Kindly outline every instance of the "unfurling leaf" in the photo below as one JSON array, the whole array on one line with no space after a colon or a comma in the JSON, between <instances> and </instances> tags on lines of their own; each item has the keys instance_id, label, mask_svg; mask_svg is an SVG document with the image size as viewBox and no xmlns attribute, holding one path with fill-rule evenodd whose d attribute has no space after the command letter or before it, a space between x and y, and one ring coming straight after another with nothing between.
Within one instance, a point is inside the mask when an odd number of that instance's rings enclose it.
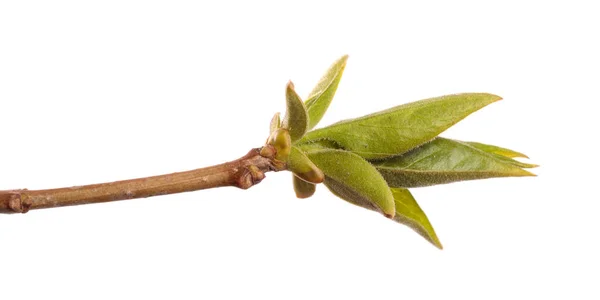
<instances>
[{"instance_id":1,"label":"unfurling leaf","mask_svg":"<svg viewBox=\"0 0 600 300\"><path fill-rule=\"evenodd\" d=\"M271 120L270 125L270 134L271 134L281 127L280 117L280 113L276 113Z\"/></svg>"},{"instance_id":2,"label":"unfurling leaf","mask_svg":"<svg viewBox=\"0 0 600 300\"><path fill-rule=\"evenodd\" d=\"M293 184L295 193L297 197L302 199L310 197L315 193L316 189L316 185L312 183L308 182L305 181L299 178L295 175L292 175L293 179Z\"/></svg>"},{"instance_id":3,"label":"unfurling leaf","mask_svg":"<svg viewBox=\"0 0 600 300\"><path fill-rule=\"evenodd\" d=\"M299 178L307 182L316 184L323 182L324 178L324 174L301 150L292 145L287 164L290 171Z\"/></svg>"},{"instance_id":4,"label":"unfurling leaf","mask_svg":"<svg viewBox=\"0 0 600 300\"><path fill-rule=\"evenodd\" d=\"M411 228L439 249L443 248L435 232L426 215L420 207L408 189L396 188L391 188L392 193L395 201L396 214L394 220Z\"/></svg>"},{"instance_id":5,"label":"unfurling leaf","mask_svg":"<svg viewBox=\"0 0 600 300\"><path fill-rule=\"evenodd\" d=\"M459 141L439 137L434 140L399 156L372 162L391 187L420 187L466 180L482 179L496 177L536 176L511 162L508 162L496 155L488 153Z\"/></svg>"},{"instance_id":6,"label":"unfurling leaf","mask_svg":"<svg viewBox=\"0 0 600 300\"><path fill-rule=\"evenodd\" d=\"M324 128L318 129L308 133L300 140L298 144L325 139L333 140L344 149L357 154L367 159L379 159L401 154L432 140L439 134L470 114L493 102L500 100L499 96L481 93L451 95L428 99L406 104L355 119L345 120Z\"/></svg>"},{"instance_id":7,"label":"unfurling leaf","mask_svg":"<svg viewBox=\"0 0 600 300\"><path fill-rule=\"evenodd\" d=\"M282 128L288 129L292 142L293 142L299 139L305 134L308 129L308 125L309 119L307 110L304 103L297 94L294 89L292 82L290 81L286 88L286 113L282 122Z\"/></svg>"},{"instance_id":8,"label":"unfurling leaf","mask_svg":"<svg viewBox=\"0 0 600 300\"><path fill-rule=\"evenodd\" d=\"M346 65L348 56L345 55L333 63L314 88L310 93L305 103L308 110L309 118L309 124L308 128L309 130L315 127L324 115L332 100L336 91Z\"/></svg>"},{"instance_id":9,"label":"unfurling leaf","mask_svg":"<svg viewBox=\"0 0 600 300\"><path fill-rule=\"evenodd\" d=\"M325 182L327 186L336 186L338 191L354 195L362 205L370 205L374 209L381 212L388 217L393 217L395 213L395 206L393 196L385 180L371 164L359 156L348 151L330 149L326 149L307 153L309 158L318 168L322 170L326 177Z\"/></svg>"}]
</instances>

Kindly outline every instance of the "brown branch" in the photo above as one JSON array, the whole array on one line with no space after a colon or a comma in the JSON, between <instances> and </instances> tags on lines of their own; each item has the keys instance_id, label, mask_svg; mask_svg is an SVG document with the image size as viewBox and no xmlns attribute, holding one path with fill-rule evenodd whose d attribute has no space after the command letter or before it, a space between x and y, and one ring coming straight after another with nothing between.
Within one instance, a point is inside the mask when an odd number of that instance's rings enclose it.
<instances>
[{"instance_id":1,"label":"brown branch","mask_svg":"<svg viewBox=\"0 0 600 300\"><path fill-rule=\"evenodd\" d=\"M183 172L114 182L64 188L41 190L14 190L0 191L0 213L25 213L31 209L47 208L114 201L185 192L218 187L233 186L246 189L260 182L265 177L264 172L282 170L283 166L273 158L275 150L270 146L266 146L261 149L253 149L246 155L236 160L222 164Z\"/></svg>"}]
</instances>

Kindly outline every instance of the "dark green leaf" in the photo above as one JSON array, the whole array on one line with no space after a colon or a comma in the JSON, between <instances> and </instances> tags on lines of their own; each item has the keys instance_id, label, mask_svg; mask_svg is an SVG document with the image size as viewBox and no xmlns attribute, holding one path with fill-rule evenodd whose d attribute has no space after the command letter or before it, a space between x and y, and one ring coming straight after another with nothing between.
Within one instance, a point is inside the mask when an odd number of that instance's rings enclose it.
<instances>
[{"instance_id":1,"label":"dark green leaf","mask_svg":"<svg viewBox=\"0 0 600 300\"><path fill-rule=\"evenodd\" d=\"M309 118L309 124L308 128L309 130L315 127L324 115L332 100L336 91L345 68L348 56L345 55L333 63L314 88L309 95L305 103L308 110Z\"/></svg>"},{"instance_id":2,"label":"dark green leaf","mask_svg":"<svg viewBox=\"0 0 600 300\"><path fill-rule=\"evenodd\" d=\"M372 162L391 187L417 187L434 185L466 180L482 179L496 177L535 176L534 174L522 169L514 164L500 159L495 155L480 150L462 142L439 137L431 142L414 149L400 156Z\"/></svg>"},{"instance_id":3,"label":"dark green leaf","mask_svg":"<svg viewBox=\"0 0 600 300\"><path fill-rule=\"evenodd\" d=\"M286 98L287 108L286 113L282 122L282 128L288 129L292 142L293 142L299 139L305 134L308 129L308 125L309 121L308 112L303 101L300 98L295 91L292 82L289 82L286 89Z\"/></svg>"},{"instance_id":4,"label":"dark green leaf","mask_svg":"<svg viewBox=\"0 0 600 300\"><path fill-rule=\"evenodd\" d=\"M433 139L442 132L470 114L489 104L502 99L498 96L490 94L479 93L477 94L460 94L438 97L410 103L358 118L339 122L327 127L310 132L296 143L300 144L318 140L328 139L334 141L345 149L368 159L378 159L401 154L406 152Z\"/></svg>"},{"instance_id":5,"label":"dark green leaf","mask_svg":"<svg viewBox=\"0 0 600 300\"><path fill-rule=\"evenodd\" d=\"M326 182L328 181L330 185L337 185L338 189L354 195L367 205L367 202L378 211L389 217L394 217L395 207L393 196L385 180L371 164L359 156L348 151L330 149L326 149L307 153L309 158L326 176Z\"/></svg>"}]
</instances>

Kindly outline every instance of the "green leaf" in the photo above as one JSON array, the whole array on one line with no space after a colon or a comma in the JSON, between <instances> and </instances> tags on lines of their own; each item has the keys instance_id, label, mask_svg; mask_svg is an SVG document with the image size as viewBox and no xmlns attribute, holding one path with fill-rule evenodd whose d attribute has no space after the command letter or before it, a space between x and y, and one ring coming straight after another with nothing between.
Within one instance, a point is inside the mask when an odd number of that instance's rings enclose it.
<instances>
[{"instance_id":1,"label":"green leaf","mask_svg":"<svg viewBox=\"0 0 600 300\"><path fill-rule=\"evenodd\" d=\"M499 96L481 93L451 95L423 100L402 105L386 110L358 118L342 121L327 127L315 130L306 134L297 144L326 139L333 140L343 148L367 159L379 159L404 153L433 139L442 132L470 114L493 102L500 100Z\"/></svg>"},{"instance_id":2,"label":"green leaf","mask_svg":"<svg viewBox=\"0 0 600 300\"><path fill-rule=\"evenodd\" d=\"M512 150L492 145L489 145L476 142L462 142L464 143L495 156L497 158L506 162L514 165L521 168L533 168L538 167L538 165L521 162L512 158L515 157L529 158L525 154Z\"/></svg>"},{"instance_id":3,"label":"green leaf","mask_svg":"<svg viewBox=\"0 0 600 300\"><path fill-rule=\"evenodd\" d=\"M520 157L523 158L529 158L528 156L522 153L516 151L501 147L492 145L475 142L463 142L473 147L489 153L492 153L510 158Z\"/></svg>"},{"instance_id":4,"label":"green leaf","mask_svg":"<svg viewBox=\"0 0 600 300\"><path fill-rule=\"evenodd\" d=\"M439 249L442 249L443 247L426 215L420 207L412 195L409 190L400 188L393 188L391 189L395 202L396 213L394 220L399 223L406 225L415 231Z\"/></svg>"},{"instance_id":5,"label":"green leaf","mask_svg":"<svg viewBox=\"0 0 600 300\"><path fill-rule=\"evenodd\" d=\"M304 103L297 94L294 89L294 84L290 81L286 88L286 97L287 109L282 123L282 127L289 130L290 135L292 143L293 142L299 139L307 132L309 119L307 109Z\"/></svg>"},{"instance_id":6,"label":"green leaf","mask_svg":"<svg viewBox=\"0 0 600 300\"><path fill-rule=\"evenodd\" d=\"M301 150L292 145L287 164L289 170L294 173L297 177L307 182L312 183L319 183L323 182L324 178L324 174Z\"/></svg>"},{"instance_id":7,"label":"green leaf","mask_svg":"<svg viewBox=\"0 0 600 300\"><path fill-rule=\"evenodd\" d=\"M297 198L301 198L302 199L310 197L315 193L316 189L316 185L312 183L308 182L305 181L299 178L295 175L293 175L293 182L294 190L296 194Z\"/></svg>"},{"instance_id":8,"label":"green leaf","mask_svg":"<svg viewBox=\"0 0 600 300\"><path fill-rule=\"evenodd\" d=\"M442 246L433 228L428 219L408 190L404 189L390 189L393 195L396 212L393 220L397 222L408 226L414 230L435 246L442 250ZM333 194L348 202L366 209L380 212L380 210L367 198L359 194L354 190L343 184L328 177L326 177L324 184Z\"/></svg>"},{"instance_id":9,"label":"green leaf","mask_svg":"<svg viewBox=\"0 0 600 300\"><path fill-rule=\"evenodd\" d=\"M341 146L334 141L326 139L321 140L313 141L310 142L297 145L298 148L301 149L306 152L312 152L327 149L338 149L343 150Z\"/></svg>"},{"instance_id":10,"label":"green leaf","mask_svg":"<svg viewBox=\"0 0 600 300\"><path fill-rule=\"evenodd\" d=\"M325 183L339 187L338 190L344 191L345 193L355 195L365 205L370 205L376 210L381 212L388 217L393 217L395 213L395 206L393 196L384 179L371 164L359 156L347 151L330 149L326 149L307 153L310 160L315 163L318 168L322 170L325 175Z\"/></svg>"},{"instance_id":11,"label":"green leaf","mask_svg":"<svg viewBox=\"0 0 600 300\"><path fill-rule=\"evenodd\" d=\"M439 137L431 142L414 149L400 156L372 162L391 187L401 187L405 188L426 186L449 183L459 181L481 179L497 177L536 176L516 165L500 158L496 155L485 152L459 141Z\"/></svg>"},{"instance_id":12,"label":"green leaf","mask_svg":"<svg viewBox=\"0 0 600 300\"><path fill-rule=\"evenodd\" d=\"M314 88L310 93L305 103L308 110L309 118L309 123L308 128L309 130L315 127L324 115L330 104L333 98L338 86L347 62L348 56L344 55L333 63Z\"/></svg>"}]
</instances>

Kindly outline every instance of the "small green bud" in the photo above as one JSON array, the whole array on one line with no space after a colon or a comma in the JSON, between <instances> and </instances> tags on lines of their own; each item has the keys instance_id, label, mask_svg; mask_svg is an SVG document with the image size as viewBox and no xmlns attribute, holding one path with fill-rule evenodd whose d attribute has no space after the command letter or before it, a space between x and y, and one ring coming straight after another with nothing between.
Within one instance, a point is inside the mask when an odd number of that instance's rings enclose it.
<instances>
[{"instance_id":1,"label":"small green bud","mask_svg":"<svg viewBox=\"0 0 600 300\"><path fill-rule=\"evenodd\" d=\"M270 134L271 134L275 131L281 127L280 114L278 111L273 117L270 124Z\"/></svg>"},{"instance_id":2,"label":"small green bud","mask_svg":"<svg viewBox=\"0 0 600 300\"><path fill-rule=\"evenodd\" d=\"M272 145L275 149L277 151L275 155L275 159L282 161L287 161L290 152L291 146L291 139L288 130L281 128L279 128L272 133L267 141L267 144Z\"/></svg>"}]
</instances>

